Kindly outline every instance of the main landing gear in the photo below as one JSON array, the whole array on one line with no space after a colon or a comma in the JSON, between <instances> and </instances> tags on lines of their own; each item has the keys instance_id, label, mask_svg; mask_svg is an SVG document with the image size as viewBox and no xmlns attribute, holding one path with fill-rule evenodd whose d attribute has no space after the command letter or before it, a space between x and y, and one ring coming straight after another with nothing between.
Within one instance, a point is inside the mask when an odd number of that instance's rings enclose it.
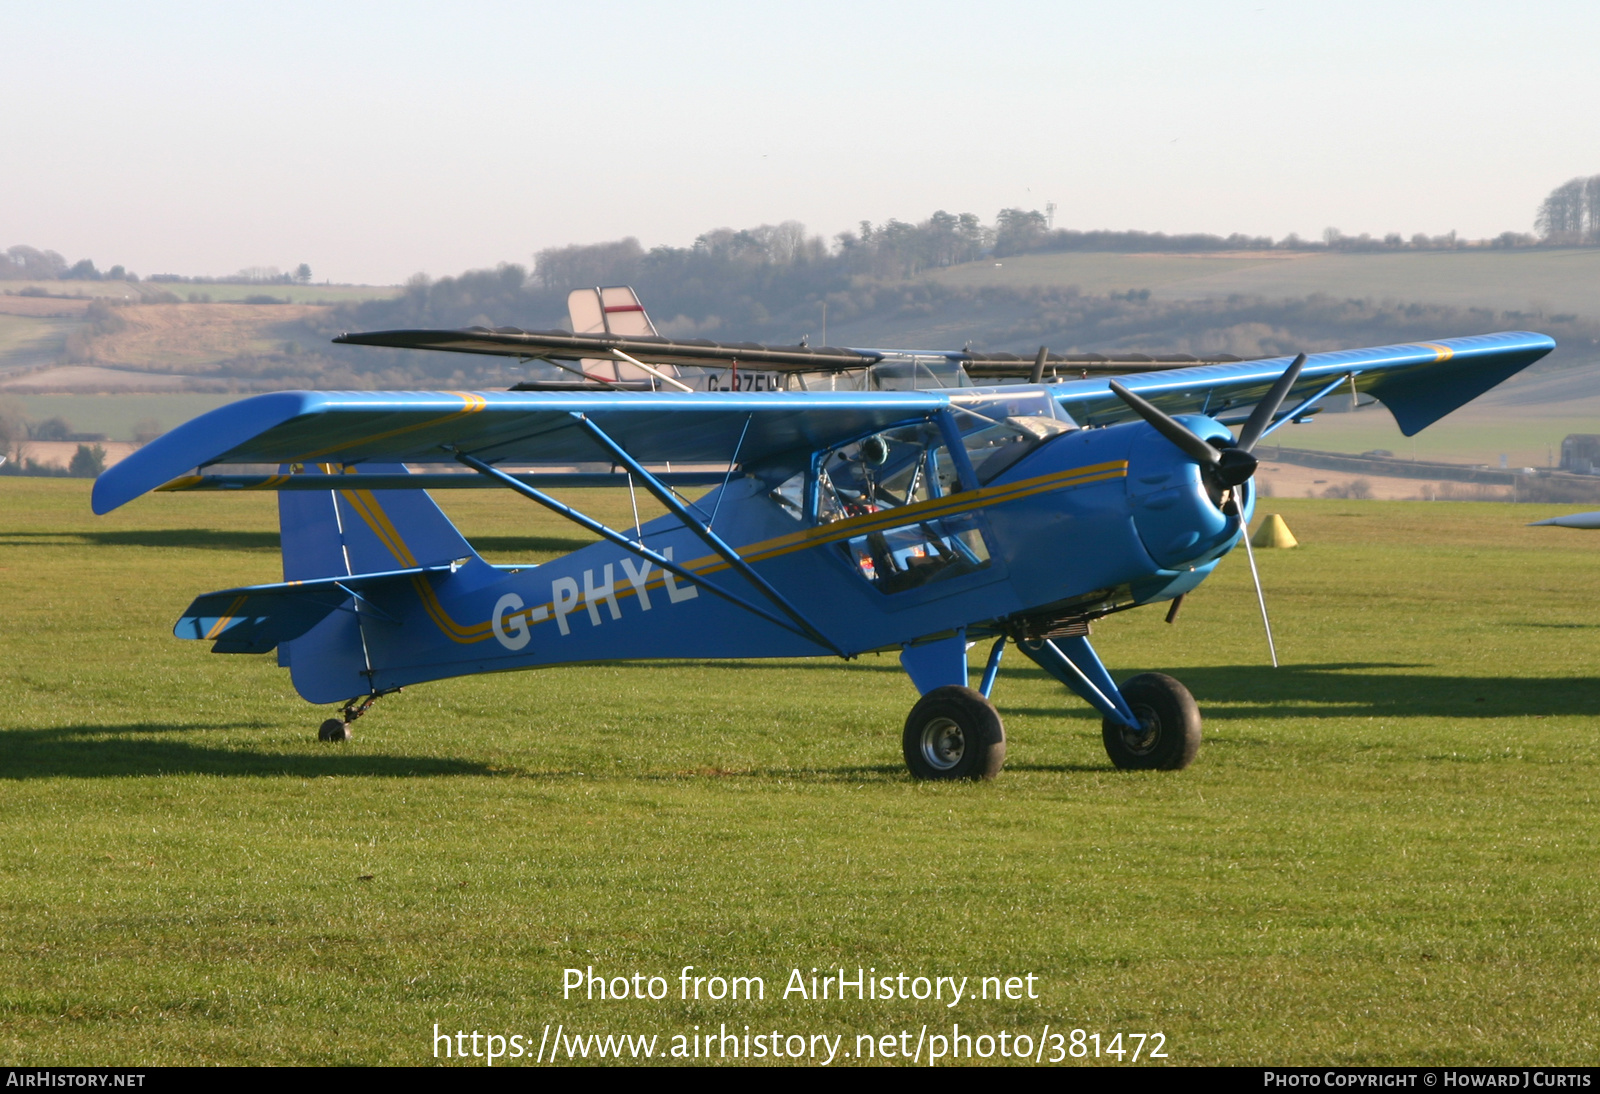
<instances>
[{"instance_id":1,"label":"main landing gear","mask_svg":"<svg viewBox=\"0 0 1600 1094\"><path fill-rule=\"evenodd\" d=\"M1083 635L1027 640L1017 643L1022 652L1102 713L1102 742L1114 766L1126 770L1179 770L1194 762L1201 742L1201 717L1193 696L1178 680L1160 673L1144 673L1117 686ZM1000 773L1006 748L1003 724L989 697L1007 638L1000 637L993 647L979 689L966 687L966 645L964 631L954 637L904 649L900 660L923 695L907 717L903 737L903 754L912 778L923 780L991 779Z\"/></svg>"},{"instance_id":2,"label":"main landing gear","mask_svg":"<svg viewBox=\"0 0 1600 1094\"><path fill-rule=\"evenodd\" d=\"M340 717L326 719L321 725L318 732L318 739L323 742L341 742L350 740L352 736L351 724L367 712L381 695L390 694L390 691L372 693L366 696L350 699L344 704ZM402 689L395 688L394 693Z\"/></svg>"},{"instance_id":3,"label":"main landing gear","mask_svg":"<svg viewBox=\"0 0 1600 1094\"><path fill-rule=\"evenodd\" d=\"M1130 678L1119 690L1141 725L1137 729L1109 717L1102 719L1103 746L1114 765L1124 770L1180 770L1193 762L1201 743L1201 715L1191 693L1177 680L1161 673L1147 673Z\"/></svg>"},{"instance_id":4,"label":"main landing gear","mask_svg":"<svg viewBox=\"0 0 1600 1094\"><path fill-rule=\"evenodd\" d=\"M1003 726L996 707L980 692L966 686L944 685L924 694L907 717L903 737L903 752L911 776L921 780L990 779L998 775L1003 765L1006 747Z\"/></svg>"}]
</instances>

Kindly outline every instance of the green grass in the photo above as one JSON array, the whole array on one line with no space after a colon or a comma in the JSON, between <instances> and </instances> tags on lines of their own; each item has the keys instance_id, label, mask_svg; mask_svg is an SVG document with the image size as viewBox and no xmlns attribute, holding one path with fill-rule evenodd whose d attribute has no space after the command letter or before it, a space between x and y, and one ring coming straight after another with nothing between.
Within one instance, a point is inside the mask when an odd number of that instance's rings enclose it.
<instances>
[{"instance_id":1,"label":"green grass","mask_svg":"<svg viewBox=\"0 0 1600 1094\"><path fill-rule=\"evenodd\" d=\"M40 421L59 416L68 422L74 432L105 433L110 440L134 441L134 425L146 420L156 420L163 430L169 430L191 419L242 397L236 394L214 393L153 393L149 394L20 395L10 397L29 419Z\"/></svg>"},{"instance_id":2,"label":"green grass","mask_svg":"<svg viewBox=\"0 0 1600 1094\"><path fill-rule=\"evenodd\" d=\"M31 351L36 354L53 348L58 349L73 321L54 318L43 318L5 314L0 314L0 357Z\"/></svg>"},{"instance_id":3,"label":"green grass","mask_svg":"<svg viewBox=\"0 0 1600 1094\"><path fill-rule=\"evenodd\" d=\"M1215 274L1153 287L1158 297L1213 297L1239 293L1276 297L1296 297L1320 293L1335 297L1416 302L1551 314L1569 313L1591 319L1600 317L1600 249L1572 249L1431 251L1355 254L1313 254L1294 261L1223 270Z\"/></svg>"},{"instance_id":4,"label":"green grass","mask_svg":"<svg viewBox=\"0 0 1600 1094\"><path fill-rule=\"evenodd\" d=\"M72 281L47 280L43 281L6 281L1 287L7 292L18 293L31 288L40 289L52 296L138 298L170 292L186 300L190 293L209 295L212 302L239 302L252 295L267 295L298 304L331 304L385 298L397 295L401 290L401 286L389 286L214 282L204 281L172 282Z\"/></svg>"},{"instance_id":5,"label":"green grass","mask_svg":"<svg viewBox=\"0 0 1600 1094\"><path fill-rule=\"evenodd\" d=\"M1158 299L1221 298L1233 294L1282 298L1323 294L1339 298L1386 300L1555 314L1569 313L1588 318L1600 317L1600 249L1573 249L1429 251L1385 253L1325 253L1135 254L1080 252L1008 256L997 267L993 258L929 273L933 279L960 286L1077 286L1090 295L1149 288Z\"/></svg>"},{"instance_id":6,"label":"green grass","mask_svg":"<svg viewBox=\"0 0 1600 1094\"><path fill-rule=\"evenodd\" d=\"M1184 773L1114 772L1086 707L1012 655L996 692L1009 735L1007 772L990 785L914 785L902 771L898 730L915 696L892 660L601 665L429 684L381 701L345 747L312 740L321 711L299 702L270 658L220 657L169 636L172 619L194 593L278 576L271 497L150 496L105 519L88 515L86 482L0 480L0 959L0 1054L14 1064L431 1062L431 1027L539 1035L545 1021L588 1032L690 1032L693 1025L853 1035L929 1028L1164 1032L1171 1063L1591 1063L1600 1044L1594 968L1600 953L1600 740L1593 711L1600 688L1600 536L1522 524L1557 510L1538 506L1273 500L1304 547L1259 555L1285 667L1269 669L1242 556L1230 558L1169 628L1153 610L1103 621L1094 640L1115 674L1169 670L1193 688L1208 722L1200 760ZM784 1003L788 970L842 965L930 975L1037 974L1039 1001ZM499 561L550 556L583 538L515 501L464 491L444 498L454 518ZM561 969L591 965L607 974L656 973L672 979L674 999L660 1003L562 1001ZM677 969L766 977L767 1002L677 1002ZM625 520L626 496L584 496L611 519Z\"/></svg>"},{"instance_id":7,"label":"green grass","mask_svg":"<svg viewBox=\"0 0 1600 1094\"><path fill-rule=\"evenodd\" d=\"M1064 252L1049 254L1012 255L1001 259L986 259L928 272L929 279L963 287L999 286L1016 288L1076 286L1086 294L1099 295L1133 289L1151 289L1170 284L1184 284L1194 279L1233 273L1265 265L1274 270L1292 260L1269 254L1231 254L1224 256L1209 254L1129 254L1105 252Z\"/></svg>"},{"instance_id":8,"label":"green grass","mask_svg":"<svg viewBox=\"0 0 1600 1094\"><path fill-rule=\"evenodd\" d=\"M1323 413L1304 426L1288 425L1273 433L1268 443L1281 442L1285 447L1352 453L1388 449L1398 458L1484 464L1498 468L1500 454L1506 454L1508 466L1542 468L1559 464L1562 438L1571 433L1600 433L1600 406L1591 413L1581 412L1594 404L1592 400L1563 408L1547 405L1518 408L1468 406L1412 437L1404 437L1390 414L1381 407L1366 408L1354 414Z\"/></svg>"},{"instance_id":9,"label":"green grass","mask_svg":"<svg viewBox=\"0 0 1600 1094\"><path fill-rule=\"evenodd\" d=\"M334 304L386 298L400 294L401 286L253 284L214 282L187 282L183 283L147 283L146 288L171 291L186 300L190 293L207 294L214 303L241 302L252 296L266 295L297 304Z\"/></svg>"}]
</instances>

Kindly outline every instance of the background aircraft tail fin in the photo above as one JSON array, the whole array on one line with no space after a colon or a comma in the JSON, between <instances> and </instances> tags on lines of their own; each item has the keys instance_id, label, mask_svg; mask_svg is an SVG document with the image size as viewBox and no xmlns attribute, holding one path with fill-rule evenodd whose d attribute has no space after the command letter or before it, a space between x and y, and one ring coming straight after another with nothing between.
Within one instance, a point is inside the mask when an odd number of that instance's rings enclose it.
<instances>
[{"instance_id":1,"label":"background aircraft tail fin","mask_svg":"<svg viewBox=\"0 0 1600 1094\"><path fill-rule=\"evenodd\" d=\"M359 468L336 465L308 465L294 473L323 474L338 480L328 491L283 491L279 493L280 527L285 581L299 581L440 565L479 557L425 490L366 490L359 485L362 474L407 474L403 464L363 464Z\"/></svg>"},{"instance_id":2,"label":"background aircraft tail fin","mask_svg":"<svg viewBox=\"0 0 1600 1094\"><path fill-rule=\"evenodd\" d=\"M573 332L655 337L659 334L631 286L611 286L571 290L568 297L569 321ZM653 378L633 364L607 359L583 359L580 364L584 374L619 381L649 381ZM679 369L672 364L655 366L668 376L679 377Z\"/></svg>"},{"instance_id":3,"label":"background aircraft tail fin","mask_svg":"<svg viewBox=\"0 0 1600 1094\"><path fill-rule=\"evenodd\" d=\"M600 333L633 336L657 336L658 332L651 321L633 289L627 285L572 290L568 298L569 319L574 333Z\"/></svg>"}]
</instances>

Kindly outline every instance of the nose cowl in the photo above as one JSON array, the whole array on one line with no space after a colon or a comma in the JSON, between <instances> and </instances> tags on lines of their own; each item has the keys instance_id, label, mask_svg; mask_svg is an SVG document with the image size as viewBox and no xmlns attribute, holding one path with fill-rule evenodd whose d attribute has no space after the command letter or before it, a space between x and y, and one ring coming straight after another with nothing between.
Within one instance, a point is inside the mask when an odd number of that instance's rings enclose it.
<instances>
[{"instance_id":1,"label":"nose cowl","mask_svg":"<svg viewBox=\"0 0 1600 1094\"><path fill-rule=\"evenodd\" d=\"M1134 524L1139 538L1154 561L1164 569L1180 569L1195 563L1226 543L1237 531L1237 523L1222 512L1208 489L1199 465L1154 431L1145 431L1130 450L1128 488ZM1208 441L1213 436L1232 441L1225 428L1209 419L1186 417L1186 423ZM1240 453L1254 471L1255 460L1247 453ZM1228 467L1228 453L1237 450L1223 449L1224 469ZM1250 477L1247 471L1240 481Z\"/></svg>"}]
</instances>

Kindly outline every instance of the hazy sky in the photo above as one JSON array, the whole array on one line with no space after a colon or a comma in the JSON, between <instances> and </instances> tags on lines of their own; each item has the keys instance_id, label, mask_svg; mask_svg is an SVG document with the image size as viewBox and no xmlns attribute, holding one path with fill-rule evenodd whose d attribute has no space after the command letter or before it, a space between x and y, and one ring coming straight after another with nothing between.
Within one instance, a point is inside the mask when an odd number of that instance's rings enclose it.
<instances>
[{"instance_id":1,"label":"hazy sky","mask_svg":"<svg viewBox=\"0 0 1600 1094\"><path fill-rule=\"evenodd\" d=\"M686 245L704 229L794 219L829 237L865 218L919 220L938 208L992 218L1001 207L1058 205L1056 226L1262 234L1458 232L1471 238L1530 228L1538 201L1559 182L1600 171L1600 4L1589 2L1241 2L975 3L466 3L85 3L0 0L0 248L19 242L142 273L226 274L246 266L311 264L318 280L382 282L529 259L539 247L636 236L646 245Z\"/></svg>"}]
</instances>

